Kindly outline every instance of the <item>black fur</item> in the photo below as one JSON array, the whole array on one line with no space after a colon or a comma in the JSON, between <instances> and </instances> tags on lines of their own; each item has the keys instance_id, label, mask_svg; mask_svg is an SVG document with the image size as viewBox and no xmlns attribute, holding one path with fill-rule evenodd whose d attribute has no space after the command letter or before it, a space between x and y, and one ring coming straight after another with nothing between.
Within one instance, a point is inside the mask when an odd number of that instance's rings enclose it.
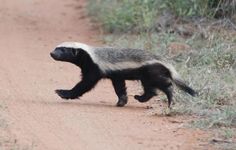
<instances>
[{"instance_id":1,"label":"black fur","mask_svg":"<svg viewBox=\"0 0 236 150\"><path fill-rule=\"evenodd\" d=\"M138 68L113 71L109 71L105 73L100 70L97 64L95 64L87 52L82 49L67 48L63 47L59 47L54 50L50 55L56 60L69 62L74 64L81 68L82 74L82 80L70 90L56 90L56 92L61 98L68 99L74 99L79 97L93 88L99 80L103 78L107 78L111 79L114 88L118 98L117 106L121 107L127 104L128 98L127 100L127 95L125 83L125 80L141 80L144 91L143 95L135 95L134 98L141 102L146 102L154 96L156 95L156 89L160 89L162 91L167 95L168 101L168 106L170 107L172 100L173 94L172 96L173 90L172 79L170 71L166 67L161 64L157 63L150 65L143 66ZM180 85L184 91L187 88L190 93L195 94L194 90L187 86Z\"/></svg>"}]
</instances>

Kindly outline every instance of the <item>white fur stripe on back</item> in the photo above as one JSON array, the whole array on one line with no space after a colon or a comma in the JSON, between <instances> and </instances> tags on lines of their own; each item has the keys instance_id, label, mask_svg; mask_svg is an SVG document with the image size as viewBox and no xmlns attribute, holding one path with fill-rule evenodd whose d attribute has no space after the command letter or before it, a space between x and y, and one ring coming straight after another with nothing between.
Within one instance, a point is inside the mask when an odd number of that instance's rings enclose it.
<instances>
[{"instance_id":1,"label":"white fur stripe on back","mask_svg":"<svg viewBox=\"0 0 236 150\"><path fill-rule=\"evenodd\" d=\"M123 62L111 63L107 61L100 58L98 57L100 56L95 53L96 49L96 48L82 43L74 42L64 42L57 46L58 47L77 48L78 50L78 48L82 49L88 53L95 64L97 64L101 71L105 73L108 71L115 71L127 69L133 69L141 67L147 65L149 65L157 63L161 64L167 68L171 73L172 78L181 78L173 66L167 63L154 59L142 62L128 61Z\"/></svg>"}]
</instances>

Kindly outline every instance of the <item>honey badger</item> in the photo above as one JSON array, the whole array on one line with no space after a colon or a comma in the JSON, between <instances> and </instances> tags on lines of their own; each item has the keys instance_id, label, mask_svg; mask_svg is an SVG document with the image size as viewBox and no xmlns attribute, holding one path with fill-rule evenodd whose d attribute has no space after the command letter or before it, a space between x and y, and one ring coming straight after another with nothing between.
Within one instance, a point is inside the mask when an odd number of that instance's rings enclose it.
<instances>
[{"instance_id":1,"label":"honey badger","mask_svg":"<svg viewBox=\"0 0 236 150\"><path fill-rule=\"evenodd\" d=\"M69 62L81 68L82 76L82 80L77 84L70 90L65 90L59 89L55 91L61 98L66 99L73 99L77 98L81 96L92 89L100 79L107 78L111 80L116 94L117 94L118 98L117 106L121 107L127 104L128 99L126 89L125 80L140 80L142 84L144 91L142 95L135 95L134 98L140 102L146 102L154 96L156 95L156 89L163 91L166 95L168 99L168 106L170 107L172 100L173 94L173 83L179 87L179 88L193 96L195 96L196 92L186 84L181 78L172 65L169 64L162 60L160 56L155 55L147 51L138 49L123 49L108 47L95 47L87 45L82 43L74 42L64 42L56 47L54 51L50 53L51 57L56 60L59 61Z\"/></svg>"}]
</instances>

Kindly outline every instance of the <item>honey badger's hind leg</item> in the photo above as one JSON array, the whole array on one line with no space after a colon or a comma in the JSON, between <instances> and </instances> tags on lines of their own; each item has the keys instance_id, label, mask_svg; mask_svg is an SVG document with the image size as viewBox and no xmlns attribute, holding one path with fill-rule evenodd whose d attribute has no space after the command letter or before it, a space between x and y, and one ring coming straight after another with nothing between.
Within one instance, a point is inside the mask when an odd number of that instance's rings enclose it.
<instances>
[{"instance_id":1,"label":"honey badger's hind leg","mask_svg":"<svg viewBox=\"0 0 236 150\"><path fill-rule=\"evenodd\" d=\"M122 107L127 104L128 100L127 95L125 83L125 80L121 79L111 79L112 81L113 86L116 94L117 94L118 98L118 102L117 102L116 106L121 107Z\"/></svg>"},{"instance_id":2,"label":"honey badger's hind leg","mask_svg":"<svg viewBox=\"0 0 236 150\"><path fill-rule=\"evenodd\" d=\"M134 98L140 102L146 102L152 98L152 97L157 95L155 91L156 90L151 83L151 82L144 79L141 80L144 92L143 95L135 95Z\"/></svg>"},{"instance_id":3,"label":"honey badger's hind leg","mask_svg":"<svg viewBox=\"0 0 236 150\"><path fill-rule=\"evenodd\" d=\"M171 76L169 70L164 67L164 66L160 64L156 64L154 65L146 66L143 70L143 75L141 81L144 88L144 94L140 96L136 95L135 96L134 98L138 100L140 102L146 102L154 96L158 94L156 94L156 89L159 89L165 93L168 99L168 105L169 107L172 101L172 91L173 93L172 87L172 83Z\"/></svg>"},{"instance_id":4,"label":"honey badger's hind leg","mask_svg":"<svg viewBox=\"0 0 236 150\"><path fill-rule=\"evenodd\" d=\"M173 86L171 85L161 90L166 94L166 95L168 99L168 107L170 108L173 97Z\"/></svg>"},{"instance_id":5,"label":"honey badger's hind leg","mask_svg":"<svg viewBox=\"0 0 236 150\"><path fill-rule=\"evenodd\" d=\"M168 107L172 106L171 105L171 104L173 97L173 86L170 78L169 77L161 76L162 75L158 76L155 83L156 83L156 87L166 94L168 101Z\"/></svg>"}]
</instances>

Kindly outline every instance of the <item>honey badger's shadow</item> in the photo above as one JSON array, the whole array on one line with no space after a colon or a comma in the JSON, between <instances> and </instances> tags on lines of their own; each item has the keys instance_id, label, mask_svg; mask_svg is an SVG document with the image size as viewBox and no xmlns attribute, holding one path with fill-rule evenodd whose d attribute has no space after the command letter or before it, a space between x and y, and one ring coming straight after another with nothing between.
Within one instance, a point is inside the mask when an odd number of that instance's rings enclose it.
<instances>
[{"instance_id":1,"label":"honey badger's shadow","mask_svg":"<svg viewBox=\"0 0 236 150\"><path fill-rule=\"evenodd\" d=\"M114 103L110 102L99 101L95 102L96 101L90 102L87 99L86 101L80 100L71 100L63 101L64 100L60 101L40 102L42 104L52 106L58 106L73 107L77 107L81 108L85 107L94 108L105 108L122 109L138 110L142 110L147 109L146 105L142 105L142 106L135 104L127 104L126 106L122 107L117 107Z\"/></svg>"}]
</instances>

